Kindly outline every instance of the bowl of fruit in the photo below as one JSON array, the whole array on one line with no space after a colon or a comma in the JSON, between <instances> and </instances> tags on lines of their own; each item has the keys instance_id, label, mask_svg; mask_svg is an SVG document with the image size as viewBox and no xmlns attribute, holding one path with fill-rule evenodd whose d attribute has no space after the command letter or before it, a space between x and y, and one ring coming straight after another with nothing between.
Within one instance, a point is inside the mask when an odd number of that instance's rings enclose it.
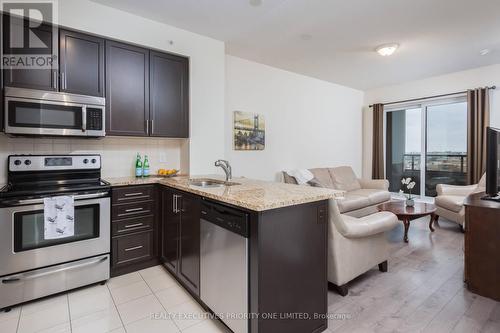
<instances>
[{"instance_id":1,"label":"bowl of fruit","mask_svg":"<svg viewBox=\"0 0 500 333\"><path fill-rule=\"evenodd\" d=\"M163 177L171 177L176 176L179 172L179 170L175 169L159 169L157 173L158 176Z\"/></svg>"}]
</instances>

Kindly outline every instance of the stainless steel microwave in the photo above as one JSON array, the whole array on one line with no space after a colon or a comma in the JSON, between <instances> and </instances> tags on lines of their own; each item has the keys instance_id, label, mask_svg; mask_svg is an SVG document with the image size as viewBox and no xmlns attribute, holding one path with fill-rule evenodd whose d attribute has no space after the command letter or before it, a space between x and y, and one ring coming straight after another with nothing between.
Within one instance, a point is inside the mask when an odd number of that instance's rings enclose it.
<instances>
[{"instance_id":1,"label":"stainless steel microwave","mask_svg":"<svg viewBox=\"0 0 500 333\"><path fill-rule=\"evenodd\" d=\"M88 96L19 88L6 87L4 95L5 134L14 135L72 136L97 137L105 137L105 99L100 97Z\"/></svg>"}]
</instances>

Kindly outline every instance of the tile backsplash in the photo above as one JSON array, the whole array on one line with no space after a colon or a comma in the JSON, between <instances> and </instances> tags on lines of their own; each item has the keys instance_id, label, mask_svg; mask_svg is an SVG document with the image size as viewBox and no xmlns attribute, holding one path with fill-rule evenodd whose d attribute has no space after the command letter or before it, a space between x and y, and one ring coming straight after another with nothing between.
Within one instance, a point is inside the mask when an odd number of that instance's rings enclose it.
<instances>
[{"instance_id":1,"label":"tile backsplash","mask_svg":"<svg viewBox=\"0 0 500 333\"><path fill-rule=\"evenodd\" d=\"M180 169L186 157L183 154L183 147L187 141L186 139L131 138L127 137L106 137L102 139L67 138L34 138L12 137L0 134L0 184L6 183L7 173L7 156L13 154L77 154L94 153L102 155L102 178L133 176L134 172L136 154L140 152L141 156L148 155L152 173L161 168L173 168Z\"/></svg>"}]
</instances>

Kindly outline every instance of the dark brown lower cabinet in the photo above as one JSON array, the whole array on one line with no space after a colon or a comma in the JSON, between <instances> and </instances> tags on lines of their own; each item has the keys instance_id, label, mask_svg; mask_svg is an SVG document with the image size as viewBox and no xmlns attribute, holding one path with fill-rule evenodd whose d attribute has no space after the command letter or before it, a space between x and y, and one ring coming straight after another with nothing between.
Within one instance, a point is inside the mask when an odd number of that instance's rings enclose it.
<instances>
[{"instance_id":1,"label":"dark brown lower cabinet","mask_svg":"<svg viewBox=\"0 0 500 333\"><path fill-rule=\"evenodd\" d=\"M465 269L464 274L465 282L469 291L500 302L500 285L499 281L500 277L500 203L492 201L482 200L485 195L484 191L468 196L465 201L465 237L464 252Z\"/></svg>"},{"instance_id":2,"label":"dark brown lower cabinet","mask_svg":"<svg viewBox=\"0 0 500 333\"><path fill-rule=\"evenodd\" d=\"M248 260L248 289L249 311L252 315L248 323L250 333L318 333L327 329L327 246L328 204L327 200L258 212L221 203L234 211L240 211L249 217ZM209 199L162 185L143 185L112 188L112 276L118 275L161 263L201 304L200 293L201 288L211 288L200 284L200 219L202 202ZM229 275L230 269L220 273ZM221 294L221 298L230 296Z\"/></svg>"},{"instance_id":3,"label":"dark brown lower cabinet","mask_svg":"<svg viewBox=\"0 0 500 333\"><path fill-rule=\"evenodd\" d=\"M157 203L157 189L156 185L142 185L138 186L128 186L116 187L112 189L111 230L111 275L115 276L131 272L158 264L159 263L158 256Z\"/></svg>"},{"instance_id":4,"label":"dark brown lower cabinet","mask_svg":"<svg viewBox=\"0 0 500 333\"><path fill-rule=\"evenodd\" d=\"M220 203L249 216L248 263L248 279L249 313L261 315L249 320L249 333L317 333L327 329L327 234L328 212L327 200L258 212ZM201 204L206 198L163 186L161 190L162 219L161 262L200 302L199 291L203 288L211 288L200 284L200 226ZM231 272L225 270L220 274L227 274ZM221 298L231 296L220 294Z\"/></svg>"},{"instance_id":5,"label":"dark brown lower cabinet","mask_svg":"<svg viewBox=\"0 0 500 333\"><path fill-rule=\"evenodd\" d=\"M180 280L189 291L195 295L199 295L200 267L200 197L195 195L167 188L162 189L162 190L162 239L161 260L166 268Z\"/></svg>"},{"instance_id":6,"label":"dark brown lower cabinet","mask_svg":"<svg viewBox=\"0 0 500 333\"><path fill-rule=\"evenodd\" d=\"M251 319L250 333L269 333L273 332L302 333L323 332L327 327L327 234L328 210L326 201L312 203L297 205L261 212L251 217L249 246L250 256L249 260L250 264L250 312L269 315L267 319L259 318Z\"/></svg>"}]
</instances>

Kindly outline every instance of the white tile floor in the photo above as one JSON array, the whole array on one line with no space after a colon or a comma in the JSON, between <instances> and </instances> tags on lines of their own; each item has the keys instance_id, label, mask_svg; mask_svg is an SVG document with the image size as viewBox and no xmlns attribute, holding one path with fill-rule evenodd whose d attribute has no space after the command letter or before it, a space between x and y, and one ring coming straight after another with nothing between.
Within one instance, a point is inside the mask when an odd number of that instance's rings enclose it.
<instances>
[{"instance_id":1,"label":"white tile floor","mask_svg":"<svg viewBox=\"0 0 500 333\"><path fill-rule=\"evenodd\" d=\"M94 285L64 294L47 298L16 307L9 312L0 312L0 333L65 333L69 332L84 333L103 333L107 332L118 333L153 333L157 332L168 333L172 332L195 333L226 333L231 332L218 321L208 318L206 313L192 298L165 270L162 266L156 266L147 269L110 279L106 285Z\"/></svg>"}]
</instances>

